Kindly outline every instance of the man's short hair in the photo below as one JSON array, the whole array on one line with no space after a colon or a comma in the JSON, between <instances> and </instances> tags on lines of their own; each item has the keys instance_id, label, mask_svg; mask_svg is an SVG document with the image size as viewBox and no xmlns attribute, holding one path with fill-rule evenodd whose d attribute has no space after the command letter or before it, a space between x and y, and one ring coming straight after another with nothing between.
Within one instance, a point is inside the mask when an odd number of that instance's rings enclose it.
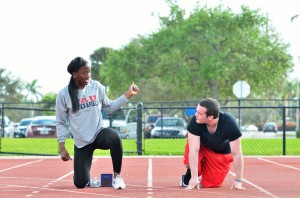
<instances>
[{"instance_id":1,"label":"man's short hair","mask_svg":"<svg viewBox=\"0 0 300 198\"><path fill-rule=\"evenodd\" d=\"M214 120L215 119L219 117L220 110L220 106L217 100L212 98L208 98L201 100L199 103L200 106L206 108L207 112L206 113L207 116L213 116Z\"/></svg>"}]
</instances>

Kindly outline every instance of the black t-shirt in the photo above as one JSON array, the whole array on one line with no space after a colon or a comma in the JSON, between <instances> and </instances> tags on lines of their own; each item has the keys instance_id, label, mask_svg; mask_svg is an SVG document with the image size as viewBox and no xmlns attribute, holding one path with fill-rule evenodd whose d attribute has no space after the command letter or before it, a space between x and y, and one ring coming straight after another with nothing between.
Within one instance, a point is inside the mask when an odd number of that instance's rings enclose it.
<instances>
[{"instance_id":1,"label":"black t-shirt","mask_svg":"<svg viewBox=\"0 0 300 198\"><path fill-rule=\"evenodd\" d=\"M225 112L226 113L221 112L220 114L218 123L216 131L214 134L210 134L207 128L206 124L198 124L196 121L196 117L194 116L191 120L187 128L188 131L193 134L200 137L201 144L206 147L217 153L224 154L232 153L231 152L229 142L233 141L242 136L242 134L239 128L235 118L232 114Z\"/></svg>"}]
</instances>

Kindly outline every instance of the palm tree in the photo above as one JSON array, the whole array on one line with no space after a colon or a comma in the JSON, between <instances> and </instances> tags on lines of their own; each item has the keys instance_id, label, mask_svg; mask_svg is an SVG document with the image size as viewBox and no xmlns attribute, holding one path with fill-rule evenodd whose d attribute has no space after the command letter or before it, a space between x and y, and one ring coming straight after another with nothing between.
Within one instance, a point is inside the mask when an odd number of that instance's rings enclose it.
<instances>
[{"instance_id":1,"label":"palm tree","mask_svg":"<svg viewBox=\"0 0 300 198\"><path fill-rule=\"evenodd\" d=\"M38 85L38 82L35 78L31 83L27 83L25 87L27 93L25 97L25 100L31 102L38 102L42 96L42 94L37 90L41 88L42 87Z\"/></svg>"},{"instance_id":2,"label":"palm tree","mask_svg":"<svg viewBox=\"0 0 300 198\"><path fill-rule=\"evenodd\" d=\"M298 15L293 15L295 16L291 17L291 22L292 22L297 18L300 16L300 14L296 14Z\"/></svg>"}]
</instances>

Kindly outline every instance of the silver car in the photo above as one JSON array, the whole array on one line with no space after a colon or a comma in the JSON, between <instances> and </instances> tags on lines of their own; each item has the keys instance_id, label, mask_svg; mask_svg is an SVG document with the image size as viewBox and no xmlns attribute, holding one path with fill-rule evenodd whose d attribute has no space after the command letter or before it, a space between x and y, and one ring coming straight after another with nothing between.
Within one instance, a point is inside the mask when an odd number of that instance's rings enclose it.
<instances>
[{"instance_id":1,"label":"silver car","mask_svg":"<svg viewBox=\"0 0 300 198\"><path fill-rule=\"evenodd\" d=\"M23 118L19 123L17 127L15 128L14 135L15 138L25 138L26 136L25 132L26 133L27 126L28 127L33 119L34 118Z\"/></svg>"},{"instance_id":2,"label":"silver car","mask_svg":"<svg viewBox=\"0 0 300 198\"><path fill-rule=\"evenodd\" d=\"M276 123L274 122L266 122L263 126L263 132L273 132L277 133L278 129Z\"/></svg>"},{"instance_id":3,"label":"silver car","mask_svg":"<svg viewBox=\"0 0 300 198\"><path fill-rule=\"evenodd\" d=\"M186 138L187 131L186 126L187 128L187 125L184 119L176 117L161 117L163 118L158 118L156 122L155 123L154 127L151 131L151 137L154 138Z\"/></svg>"},{"instance_id":4,"label":"silver car","mask_svg":"<svg viewBox=\"0 0 300 198\"><path fill-rule=\"evenodd\" d=\"M4 132L3 134L2 131L1 132L1 136L4 137L13 137L14 133L14 123L11 121L10 120L7 116L2 117L1 115L0 118L0 130L2 130L2 126L4 130L3 132Z\"/></svg>"}]
</instances>

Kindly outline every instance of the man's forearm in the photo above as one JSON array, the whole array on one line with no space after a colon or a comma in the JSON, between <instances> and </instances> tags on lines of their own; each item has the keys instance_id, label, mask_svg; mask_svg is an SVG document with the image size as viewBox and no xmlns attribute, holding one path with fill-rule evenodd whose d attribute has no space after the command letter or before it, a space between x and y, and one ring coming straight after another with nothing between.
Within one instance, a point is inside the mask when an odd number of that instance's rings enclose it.
<instances>
[{"instance_id":1,"label":"man's forearm","mask_svg":"<svg viewBox=\"0 0 300 198\"><path fill-rule=\"evenodd\" d=\"M199 151L197 152L193 150L190 150L189 155L189 164L191 172L192 179L193 178L197 178L198 176L198 153Z\"/></svg>"},{"instance_id":2,"label":"man's forearm","mask_svg":"<svg viewBox=\"0 0 300 198\"><path fill-rule=\"evenodd\" d=\"M241 155L237 155L235 156L234 157L234 164L236 176L236 179L241 181L243 177L243 166L244 168L243 156Z\"/></svg>"}]
</instances>

